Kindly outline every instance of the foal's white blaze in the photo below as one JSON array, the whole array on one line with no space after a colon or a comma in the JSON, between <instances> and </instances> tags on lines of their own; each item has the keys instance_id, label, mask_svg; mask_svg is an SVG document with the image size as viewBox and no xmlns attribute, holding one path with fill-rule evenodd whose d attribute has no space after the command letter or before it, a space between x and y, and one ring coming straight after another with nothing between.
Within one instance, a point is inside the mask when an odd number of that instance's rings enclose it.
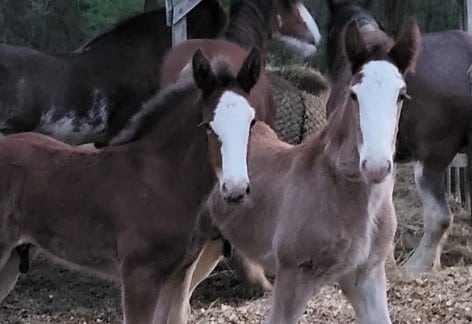
<instances>
[{"instance_id":1,"label":"foal's white blaze","mask_svg":"<svg viewBox=\"0 0 472 324\"><path fill-rule=\"evenodd\" d=\"M369 170L380 170L388 165L388 162L392 166L400 109L398 102L399 91L406 86L403 78L396 66L386 61L372 61L363 66L361 71L362 77L361 82L352 86L352 91L356 94L359 105L360 119L360 125L362 136L362 142L360 150L360 157L361 169L364 160Z\"/></svg>"},{"instance_id":2,"label":"foal's white blaze","mask_svg":"<svg viewBox=\"0 0 472 324\"><path fill-rule=\"evenodd\" d=\"M298 3L297 6L300 16L308 29L309 35L307 35L307 40L310 35L314 42L314 44L312 44L307 41L303 41L293 36L283 35L279 32L274 33L273 36L277 39L291 47L300 53L303 57L308 57L316 53L317 49L316 45L321 41L321 35L317 24L312 16L306 8L302 3ZM282 24L280 16L277 16L279 26Z\"/></svg>"},{"instance_id":3,"label":"foal's white blaze","mask_svg":"<svg viewBox=\"0 0 472 324\"><path fill-rule=\"evenodd\" d=\"M318 26L315 21L314 19L305 6L300 2L297 6L298 7L299 13L302 19L305 23L315 42L315 45L319 43L321 39L321 35Z\"/></svg>"},{"instance_id":4,"label":"foal's white blaze","mask_svg":"<svg viewBox=\"0 0 472 324\"><path fill-rule=\"evenodd\" d=\"M232 91L226 91L220 98L214 113L214 117L210 124L212 129L218 137L221 144L221 151L222 169L219 175L220 189L224 185L230 196L244 194L249 184L249 180L247 166L247 150L250 128L251 123L255 116L255 111L244 97Z\"/></svg>"}]
</instances>

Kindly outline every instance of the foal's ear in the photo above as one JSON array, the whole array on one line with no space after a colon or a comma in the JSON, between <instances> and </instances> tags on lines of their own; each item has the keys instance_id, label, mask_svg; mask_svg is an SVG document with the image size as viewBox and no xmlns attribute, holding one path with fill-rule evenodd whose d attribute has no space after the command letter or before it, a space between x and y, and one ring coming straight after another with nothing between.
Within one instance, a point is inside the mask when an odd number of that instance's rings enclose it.
<instances>
[{"instance_id":1,"label":"foal's ear","mask_svg":"<svg viewBox=\"0 0 472 324\"><path fill-rule=\"evenodd\" d=\"M369 57L369 52L367 48L366 44L359 30L356 20L352 20L345 28L344 33L344 48L345 54L349 61L351 65L351 69L354 73L365 63L366 63Z\"/></svg>"},{"instance_id":2,"label":"foal's ear","mask_svg":"<svg viewBox=\"0 0 472 324\"><path fill-rule=\"evenodd\" d=\"M245 92L249 94L249 93L259 78L260 73L261 69L261 56L259 51L254 46L251 51L246 58L237 76L237 80Z\"/></svg>"},{"instance_id":3,"label":"foal's ear","mask_svg":"<svg viewBox=\"0 0 472 324\"><path fill-rule=\"evenodd\" d=\"M389 52L390 57L401 72L405 73L409 71L413 72L415 69L417 57L419 52L420 40L421 36L420 35L419 27L414 19L410 18L407 23L400 37L396 42Z\"/></svg>"},{"instance_id":4,"label":"foal's ear","mask_svg":"<svg viewBox=\"0 0 472 324\"><path fill-rule=\"evenodd\" d=\"M216 79L211 68L211 65L207 58L202 53L201 49L199 49L194 53L192 61L193 75L195 81L197 85L203 92L205 94L209 93L215 85Z\"/></svg>"}]
</instances>

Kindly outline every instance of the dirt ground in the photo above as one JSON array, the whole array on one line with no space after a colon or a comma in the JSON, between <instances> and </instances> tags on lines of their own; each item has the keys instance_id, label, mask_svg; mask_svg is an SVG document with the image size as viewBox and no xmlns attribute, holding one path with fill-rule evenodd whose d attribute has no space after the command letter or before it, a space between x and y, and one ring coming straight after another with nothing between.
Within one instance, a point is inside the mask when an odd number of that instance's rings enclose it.
<instances>
[{"instance_id":1,"label":"dirt ground","mask_svg":"<svg viewBox=\"0 0 472 324\"><path fill-rule=\"evenodd\" d=\"M92 323L120 323L121 318L119 289L118 285L64 269L40 258L32 264L30 272L21 277L15 289L0 305L0 323L5 324L28 323L75 323L79 324ZM391 315L394 323L472 323L472 219L452 201L453 209L455 213L455 222L444 250L442 259L444 267L442 271L425 275L420 279L413 280L397 279L389 282L388 293ZM192 323L259 323L266 313L270 296L263 296L257 299L247 300L235 296L238 290L238 279L229 268L223 266L219 272L214 274L197 291L192 302ZM416 244L421 233L421 207L414 191L411 166L406 165L399 168L395 193L395 201L399 222L396 241L396 257L399 262L405 259ZM319 295L311 300L300 323L354 323L353 310L336 287L326 287Z\"/></svg>"}]
</instances>

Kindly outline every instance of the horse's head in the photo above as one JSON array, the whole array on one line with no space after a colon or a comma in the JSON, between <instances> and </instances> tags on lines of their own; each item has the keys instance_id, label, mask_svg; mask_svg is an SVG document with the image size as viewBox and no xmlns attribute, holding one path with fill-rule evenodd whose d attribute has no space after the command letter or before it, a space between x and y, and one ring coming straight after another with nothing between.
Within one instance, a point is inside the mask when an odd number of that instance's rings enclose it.
<instances>
[{"instance_id":1,"label":"horse's head","mask_svg":"<svg viewBox=\"0 0 472 324\"><path fill-rule=\"evenodd\" d=\"M316 47L319 43L321 39L319 29L314 19L304 5L301 0L275 0L276 17L275 22L276 23L274 37L294 48L304 56L307 57L315 53L317 49Z\"/></svg>"},{"instance_id":2,"label":"horse's head","mask_svg":"<svg viewBox=\"0 0 472 324\"><path fill-rule=\"evenodd\" d=\"M344 34L344 43L345 55L350 63L352 74L350 85L350 93L347 104L358 112L359 130L358 136L359 164L361 173L368 182L379 183L392 171L399 117L403 100L407 97L404 76L408 70L413 70L418 52L420 38L419 29L415 21L409 21L400 37L388 51L381 45L368 48L359 30L357 23L354 21L347 25Z\"/></svg>"},{"instance_id":3,"label":"horse's head","mask_svg":"<svg viewBox=\"0 0 472 324\"><path fill-rule=\"evenodd\" d=\"M220 191L224 199L228 202L233 203L242 201L249 192L249 181L247 165L247 149L251 127L254 123L255 111L248 101L248 95L254 85L258 80L261 68L261 61L259 52L253 49L246 58L241 68L236 76L230 72L228 66L220 66L219 71L214 72L210 63L200 50L197 50L193 57L192 64L194 78L202 94L203 113L201 126L206 128L208 140L210 159L218 178Z\"/></svg>"}]
</instances>

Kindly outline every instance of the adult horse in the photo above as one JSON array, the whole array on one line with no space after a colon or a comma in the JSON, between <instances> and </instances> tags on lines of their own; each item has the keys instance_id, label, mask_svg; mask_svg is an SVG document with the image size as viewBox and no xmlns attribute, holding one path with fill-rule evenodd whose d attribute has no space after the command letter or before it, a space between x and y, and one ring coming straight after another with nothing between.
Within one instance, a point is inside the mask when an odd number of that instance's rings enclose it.
<instances>
[{"instance_id":1,"label":"adult horse","mask_svg":"<svg viewBox=\"0 0 472 324\"><path fill-rule=\"evenodd\" d=\"M191 53L199 47L208 57L216 57L220 55L230 55L234 61L233 70L237 70L247 52L254 46L260 50L262 58L265 58L267 42L270 37L282 27L298 17L302 17L303 26L316 26L313 19L299 0L232 0L230 8L230 20L222 38L213 40L203 39L188 40L179 44L171 49L164 59L161 78L161 86L165 86L174 82L178 77L180 72L187 66L191 59ZM269 83L265 74L263 72L250 95L250 102L255 107L257 119L262 120L272 125L275 118L275 108ZM313 30L306 27L307 33L306 40L311 43L315 38ZM281 15L280 8L284 8L285 14Z\"/></svg>"},{"instance_id":2,"label":"adult horse","mask_svg":"<svg viewBox=\"0 0 472 324\"><path fill-rule=\"evenodd\" d=\"M157 10L140 14L119 23L111 29L87 43L74 53L59 55L49 55L32 49L8 45L0 45L0 132L7 134L25 131L34 131L43 133L73 145L93 142L102 145L106 144L126 123L158 89L158 79L163 55L167 49L171 47L171 30L166 25L166 16L165 7ZM216 37L226 24L226 14L217 0L204 0L188 15L188 27L189 37Z\"/></svg>"},{"instance_id":3,"label":"adult horse","mask_svg":"<svg viewBox=\"0 0 472 324\"><path fill-rule=\"evenodd\" d=\"M410 22L397 42L386 52L381 45L368 47L354 21L346 27L343 38L345 52L352 76L337 81L344 84L346 96L341 100L323 130L294 147L279 140L274 132L265 124L256 122L251 134L248 163L251 182L251 195L245 203L238 206L229 206L215 194L209 197L207 205L211 219L222 234L234 247L275 275L275 283L268 323L296 323L303 312L307 301L325 284L337 280L353 306L359 323L391 323L388 313L384 264L392 249L396 222L392 196L394 182L393 167L396 135L402 102L407 94L403 74L414 65L419 44L419 31L416 23Z\"/></svg>"},{"instance_id":4,"label":"adult horse","mask_svg":"<svg viewBox=\"0 0 472 324\"><path fill-rule=\"evenodd\" d=\"M9 134L24 131L33 131L40 132L74 145L93 142L100 146L107 145L110 139L122 129L130 118L142 108L142 104L152 96L159 88L159 78L163 55L172 45L170 28L166 26L166 17L165 8L141 14L119 23L110 30L92 40L73 53L62 55L50 55L31 49L7 45L0 45L0 133ZM217 0L203 0L188 16L188 38L215 38L226 24L226 14ZM278 0L279 6L277 31L292 44L302 44L305 40L312 43L316 38L306 31L317 27L312 21L307 25L300 17L300 11L307 18L307 11L301 11L304 7L296 6L301 10L293 11L294 6L288 4L286 0ZM309 44L308 48L313 48L313 44Z\"/></svg>"},{"instance_id":5,"label":"adult horse","mask_svg":"<svg viewBox=\"0 0 472 324\"><path fill-rule=\"evenodd\" d=\"M423 272L440 267L441 248L452 220L452 215L445 192L444 171L461 148L467 147L469 162L472 156L472 36L461 30L422 34L421 46L417 62L416 72L407 75L406 80L411 99L406 101L400 120L395 159L399 163L415 161L415 182L423 207L424 232L421 241L413 254L404 265L407 274L416 276ZM339 5L332 5L332 15L328 40L328 58L333 58L339 45L339 28L354 18L362 26L363 34L381 34L381 28L372 16L360 7L347 3ZM329 61L330 73L335 79L343 73L336 59ZM328 112L333 110L334 106L331 102L327 108Z\"/></svg>"},{"instance_id":6,"label":"adult horse","mask_svg":"<svg viewBox=\"0 0 472 324\"><path fill-rule=\"evenodd\" d=\"M250 129L256 113L247 100L248 93L257 80L261 65L258 51L254 50L248 55L236 76L230 71L225 58L221 56L217 71L212 69L208 60L198 51L194 54L192 63L193 77L184 75L180 81L153 97L116 137L130 139L129 143L92 151L73 147L38 133L25 133L8 136L0 142L0 211L0 301L12 289L18 277L19 257L13 250L21 244L31 244L66 266L97 274L121 282L122 288L124 321L128 324L143 323L167 323L167 313L155 310L170 297L164 292L177 280L174 276L181 266L193 261L194 256L188 253L197 242L191 241L200 206L215 185L228 203L235 204L243 202L249 192L249 181L247 171L247 146ZM168 323L183 323L185 319L171 319Z\"/></svg>"}]
</instances>

